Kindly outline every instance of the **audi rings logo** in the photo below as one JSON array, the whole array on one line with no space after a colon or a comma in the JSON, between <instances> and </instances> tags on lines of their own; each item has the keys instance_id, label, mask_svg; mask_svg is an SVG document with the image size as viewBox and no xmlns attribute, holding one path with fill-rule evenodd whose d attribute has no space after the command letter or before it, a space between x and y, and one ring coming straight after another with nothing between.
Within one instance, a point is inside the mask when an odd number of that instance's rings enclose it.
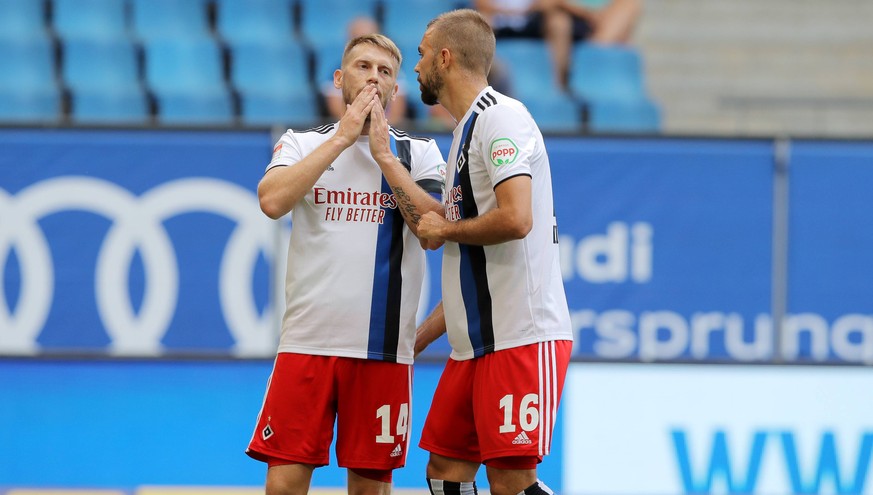
<instances>
[{"instance_id":1,"label":"audi rings logo","mask_svg":"<svg viewBox=\"0 0 873 495\"><path fill-rule=\"evenodd\" d=\"M93 178L66 176L35 183L12 196L0 188L0 275L5 271L11 251L15 250L21 277L18 300L13 311L6 299L5 290L0 285L0 353L30 354L38 351L37 339L44 327L53 303L55 275L49 243L38 222L47 215L70 210L90 212L111 220L111 225L99 248L94 279L97 312L111 341L110 352L120 355L156 355L162 353L161 342L176 311L179 288L179 269L173 244L163 225L164 221L182 213L203 212L228 218L236 224L224 248L219 267L219 293L221 312L235 343L235 355L268 355L275 350L274 312L269 307L261 313L253 296L253 274L260 255L274 260L276 226L261 214L254 193L229 182L208 178L190 178L166 182L138 197L112 182ZM136 253L140 256L145 277L142 300L138 311L134 310L129 288L130 267Z\"/></svg>"}]
</instances>

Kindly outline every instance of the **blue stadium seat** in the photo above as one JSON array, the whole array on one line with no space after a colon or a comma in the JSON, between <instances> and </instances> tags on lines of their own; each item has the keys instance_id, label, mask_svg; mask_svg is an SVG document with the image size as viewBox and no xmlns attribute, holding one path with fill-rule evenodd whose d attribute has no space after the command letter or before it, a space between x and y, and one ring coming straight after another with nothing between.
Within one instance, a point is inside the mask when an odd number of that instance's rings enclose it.
<instances>
[{"instance_id":1,"label":"blue stadium seat","mask_svg":"<svg viewBox=\"0 0 873 495\"><path fill-rule=\"evenodd\" d=\"M117 122L144 123L148 118L148 108L139 75L136 50L132 42L125 39L70 39L63 44L63 77L71 91L72 101L72 117L75 122Z\"/></svg>"},{"instance_id":2,"label":"blue stadium seat","mask_svg":"<svg viewBox=\"0 0 873 495\"><path fill-rule=\"evenodd\" d=\"M282 45L277 44L263 45L254 43L242 44L232 47L232 61L231 78L241 97L241 117L243 122L248 124L265 125L284 123L311 123L319 118L315 94L308 69L308 53L300 44L289 41Z\"/></svg>"},{"instance_id":3,"label":"blue stadium seat","mask_svg":"<svg viewBox=\"0 0 873 495\"><path fill-rule=\"evenodd\" d=\"M544 41L531 39L502 39L497 42L496 55L509 74L513 96L525 103L539 126L545 132L563 132L580 131L582 123L580 107L575 100L561 90L556 80L550 53Z\"/></svg>"},{"instance_id":4,"label":"blue stadium seat","mask_svg":"<svg viewBox=\"0 0 873 495\"><path fill-rule=\"evenodd\" d=\"M182 39L172 40L159 40L145 44L145 78L149 89L153 91L158 103L159 118L162 122L173 123L208 123L223 124L232 123L233 113L230 95L223 78L223 65L221 52L215 41L207 38L193 39Z\"/></svg>"},{"instance_id":5,"label":"blue stadium seat","mask_svg":"<svg viewBox=\"0 0 873 495\"><path fill-rule=\"evenodd\" d=\"M242 43L258 42L268 44L276 42L285 44L294 34L291 4L290 0L217 0L217 27L220 34L230 45Z\"/></svg>"},{"instance_id":6,"label":"blue stadium seat","mask_svg":"<svg viewBox=\"0 0 873 495\"><path fill-rule=\"evenodd\" d=\"M405 44L398 44L398 47L401 51L403 58L401 69L401 73L398 79L403 83L406 94L407 104L414 114L414 119L422 124L429 119L429 109L421 100L421 94L419 85L417 81L418 74L414 70L419 59L417 49L420 39L413 42L409 42Z\"/></svg>"},{"instance_id":7,"label":"blue stadium seat","mask_svg":"<svg viewBox=\"0 0 873 495\"><path fill-rule=\"evenodd\" d=\"M38 90L9 92L4 89L0 88L0 121L16 123L32 123L55 122L60 118L60 95L58 90Z\"/></svg>"},{"instance_id":8,"label":"blue stadium seat","mask_svg":"<svg viewBox=\"0 0 873 495\"><path fill-rule=\"evenodd\" d=\"M92 39L120 39L127 36L126 13L126 0L54 0L53 9L53 25L60 37L66 40L87 38Z\"/></svg>"},{"instance_id":9,"label":"blue stadium seat","mask_svg":"<svg viewBox=\"0 0 873 495\"><path fill-rule=\"evenodd\" d=\"M291 93L284 95L265 95L251 94L242 96L242 104L241 119L243 124L265 126L278 125L304 127L310 126L320 118L317 107L314 93L307 94Z\"/></svg>"},{"instance_id":10,"label":"blue stadium seat","mask_svg":"<svg viewBox=\"0 0 873 495\"><path fill-rule=\"evenodd\" d=\"M579 98L588 101L613 100L635 101L647 99L643 81L642 65L639 54L632 48L616 46L601 46L588 43L578 43L574 46L570 80L570 90Z\"/></svg>"},{"instance_id":11,"label":"blue stadium seat","mask_svg":"<svg viewBox=\"0 0 873 495\"><path fill-rule=\"evenodd\" d=\"M382 31L394 40L398 45L402 44L407 45L413 44L417 46L423 36L428 22L441 13L455 8L458 3L451 0L383 0L383 22Z\"/></svg>"},{"instance_id":12,"label":"blue stadium seat","mask_svg":"<svg viewBox=\"0 0 873 495\"><path fill-rule=\"evenodd\" d=\"M181 39L177 40L161 40L145 44L145 77L149 87L160 94L206 92L215 92L225 89L222 57L217 43L209 39Z\"/></svg>"},{"instance_id":13,"label":"blue stadium seat","mask_svg":"<svg viewBox=\"0 0 873 495\"><path fill-rule=\"evenodd\" d=\"M134 33L145 42L163 39L194 38L205 38L210 36L208 25L207 9L205 0L132 0L132 25Z\"/></svg>"},{"instance_id":14,"label":"blue stadium seat","mask_svg":"<svg viewBox=\"0 0 873 495\"><path fill-rule=\"evenodd\" d=\"M300 0L300 30L305 40L315 46L346 41L348 24L353 19L360 16L376 18L376 11L375 0Z\"/></svg>"},{"instance_id":15,"label":"blue stadium seat","mask_svg":"<svg viewBox=\"0 0 873 495\"><path fill-rule=\"evenodd\" d=\"M132 42L126 39L102 40L75 39L64 42L62 51L63 55L62 72L63 78L67 84L73 91L86 90L109 91L121 90L140 86L140 80L136 49Z\"/></svg>"},{"instance_id":16,"label":"blue stadium seat","mask_svg":"<svg viewBox=\"0 0 873 495\"><path fill-rule=\"evenodd\" d=\"M313 53L314 57L314 73L316 81L321 82L328 80L332 80L334 71L340 68L343 53L346 43L346 39L336 40L324 41L314 47Z\"/></svg>"},{"instance_id":17,"label":"blue stadium seat","mask_svg":"<svg viewBox=\"0 0 873 495\"><path fill-rule=\"evenodd\" d=\"M81 91L72 94L71 118L73 122L87 124L146 124L150 118L146 97L142 90L138 88L131 89L109 92Z\"/></svg>"},{"instance_id":18,"label":"blue stadium seat","mask_svg":"<svg viewBox=\"0 0 873 495\"><path fill-rule=\"evenodd\" d=\"M52 44L45 34L42 38L0 39L0 118L7 120L36 121L57 120L60 115L60 95L54 70L54 54Z\"/></svg>"},{"instance_id":19,"label":"blue stadium seat","mask_svg":"<svg viewBox=\"0 0 873 495\"><path fill-rule=\"evenodd\" d=\"M570 84L571 90L578 98L586 104L589 111L588 129L593 132L623 132L642 133L657 132L660 128L660 111L650 100L644 86L644 76L639 53L632 48L616 46L604 46L581 43L574 47Z\"/></svg>"},{"instance_id":20,"label":"blue stadium seat","mask_svg":"<svg viewBox=\"0 0 873 495\"><path fill-rule=\"evenodd\" d=\"M608 100L592 102L589 106L589 118L588 127L591 132L644 133L656 133L660 131L661 125L660 111L656 105L647 100L624 101Z\"/></svg>"},{"instance_id":21,"label":"blue stadium seat","mask_svg":"<svg viewBox=\"0 0 873 495\"><path fill-rule=\"evenodd\" d=\"M559 86L556 81L550 53L544 41L532 39L502 39L497 42L496 49L496 55L508 70L512 85L513 95L521 99L536 97L546 92L556 93L560 92Z\"/></svg>"},{"instance_id":22,"label":"blue stadium seat","mask_svg":"<svg viewBox=\"0 0 873 495\"><path fill-rule=\"evenodd\" d=\"M225 93L193 93L184 95L176 94L158 96L158 119L160 123L174 125L229 125L234 123L233 108L229 96Z\"/></svg>"},{"instance_id":23,"label":"blue stadium seat","mask_svg":"<svg viewBox=\"0 0 873 495\"><path fill-rule=\"evenodd\" d=\"M547 92L537 97L522 100L535 120L542 132L579 132L582 128L582 114L580 106L569 96L555 92Z\"/></svg>"},{"instance_id":24,"label":"blue stadium seat","mask_svg":"<svg viewBox=\"0 0 873 495\"><path fill-rule=\"evenodd\" d=\"M45 10L43 1L31 0L1 0L0 5L0 38L22 40L33 37L40 38L46 36L45 21Z\"/></svg>"}]
</instances>

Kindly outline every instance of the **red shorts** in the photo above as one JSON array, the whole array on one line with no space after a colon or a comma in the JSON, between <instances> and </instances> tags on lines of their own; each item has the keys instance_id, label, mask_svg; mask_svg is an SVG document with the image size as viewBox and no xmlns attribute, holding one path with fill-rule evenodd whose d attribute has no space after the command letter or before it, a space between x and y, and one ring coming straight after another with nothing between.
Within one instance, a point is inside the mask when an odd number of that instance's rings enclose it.
<instances>
[{"instance_id":1,"label":"red shorts","mask_svg":"<svg viewBox=\"0 0 873 495\"><path fill-rule=\"evenodd\" d=\"M402 467L405 463L409 442L409 422L411 415L412 366L364 359L280 353L277 357L254 433L246 453L255 459L276 464L285 461L321 466L329 464L329 450L334 430L334 421L338 416L336 453L339 466L350 468L388 470Z\"/></svg>"},{"instance_id":2,"label":"red shorts","mask_svg":"<svg viewBox=\"0 0 873 495\"><path fill-rule=\"evenodd\" d=\"M535 457L538 461L549 452L554 424L572 348L572 341L554 341L528 345L494 352L481 357L463 361L449 360L441 377L423 429L420 447L438 455L487 464L489 460L510 457Z\"/></svg>"}]
</instances>

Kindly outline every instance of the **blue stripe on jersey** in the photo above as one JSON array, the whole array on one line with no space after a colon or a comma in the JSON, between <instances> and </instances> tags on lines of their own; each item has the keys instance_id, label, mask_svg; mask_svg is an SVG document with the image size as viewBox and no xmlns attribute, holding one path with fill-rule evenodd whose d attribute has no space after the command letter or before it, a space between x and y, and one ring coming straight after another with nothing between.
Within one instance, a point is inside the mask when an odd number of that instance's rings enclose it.
<instances>
[{"instance_id":1,"label":"blue stripe on jersey","mask_svg":"<svg viewBox=\"0 0 873 495\"><path fill-rule=\"evenodd\" d=\"M397 358L400 326L400 312L402 288L401 266L403 251L403 219L396 209L384 208L385 213L383 221L378 228L373 285L372 291L369 336L368 345L368 358L396 362ZM392 194L391 189L383 175L381 187L381 193ZM390 135L391 152L398 156L396 140Z\"/></svg>"},{"instance_id":2,"label":"blue stripe on jersey","mask_svg":"<svg viewBox=\"0 0 873 495\"><path fill-rule=\"evenodd\" d=\"M484 344L480 327L480 314L477 308L478 304L476 281L473 275L472 259L470 255L470 250L471 246L459 243L460 259L459 267L460 273L460 284L462 297L464 302L467 324L468 333L474 353L476 357L483 355Z\"/></svg>"},{"instance_id":3,"label":"blue stripe on jersey","mask_svg":"<svg viewBox=\"0 0 873 495\"><path fill-rule=\"evenodd\" d=\"M460 261L459 268L460 283L466 314L468 335L476 357L492 352L494 348L494 339L492 305L487 276L484 246L459 244ZM478 115L474 113L464 127L465 140L460 153L459 161L463 166L456 172L453 186L461 186L461 204L459 210L461 218L472 218L478 216L478 207L475 202L469 172L469 149L472 139L472 135Z\"/></svg>"}]
</instances>

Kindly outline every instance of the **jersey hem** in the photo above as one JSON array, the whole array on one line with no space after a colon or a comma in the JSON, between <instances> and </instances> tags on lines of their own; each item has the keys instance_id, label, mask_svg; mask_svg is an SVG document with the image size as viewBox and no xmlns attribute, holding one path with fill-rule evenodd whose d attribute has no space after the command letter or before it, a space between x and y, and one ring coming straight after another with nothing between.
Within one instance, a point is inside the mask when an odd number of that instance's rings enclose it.
<instances>
[{"instance_id":1,"label":"jersey hem","mask_svg":"<svg viewBox=\"0 0 873 495\"><path fill-rule=\"evenodd\" d=\"M351 358L384 362L389 362L408 365L412 365L414 361L413 357L395 356L390 356L383 354L378 354L377 357L370 357L368 353L359 351L336 349L332 349L328 350L316 348L310 348L298 346L280 345L278 349L277 353L290 353L322 356Z\"/></svg>"},{"instance_id":2,"label":"jersey hem","mask_svg":"<svg viewBox=\"0 0 873 495\"><path fill-rule=\"evenodd\" d=\"M524 346L537 343L541 343L557 341L573 341L572 336L553 335L546 338L541 338L527 339L505 343L499 346L496 346L492 352L495 352ZM458 361L463 361L472 359L477 357L474 353L478 350L473 350L462 353L453 350L449 357L452 359ZM491 353L487 353L478 357L482 357Z\"/></svg>"}]
</instances>

